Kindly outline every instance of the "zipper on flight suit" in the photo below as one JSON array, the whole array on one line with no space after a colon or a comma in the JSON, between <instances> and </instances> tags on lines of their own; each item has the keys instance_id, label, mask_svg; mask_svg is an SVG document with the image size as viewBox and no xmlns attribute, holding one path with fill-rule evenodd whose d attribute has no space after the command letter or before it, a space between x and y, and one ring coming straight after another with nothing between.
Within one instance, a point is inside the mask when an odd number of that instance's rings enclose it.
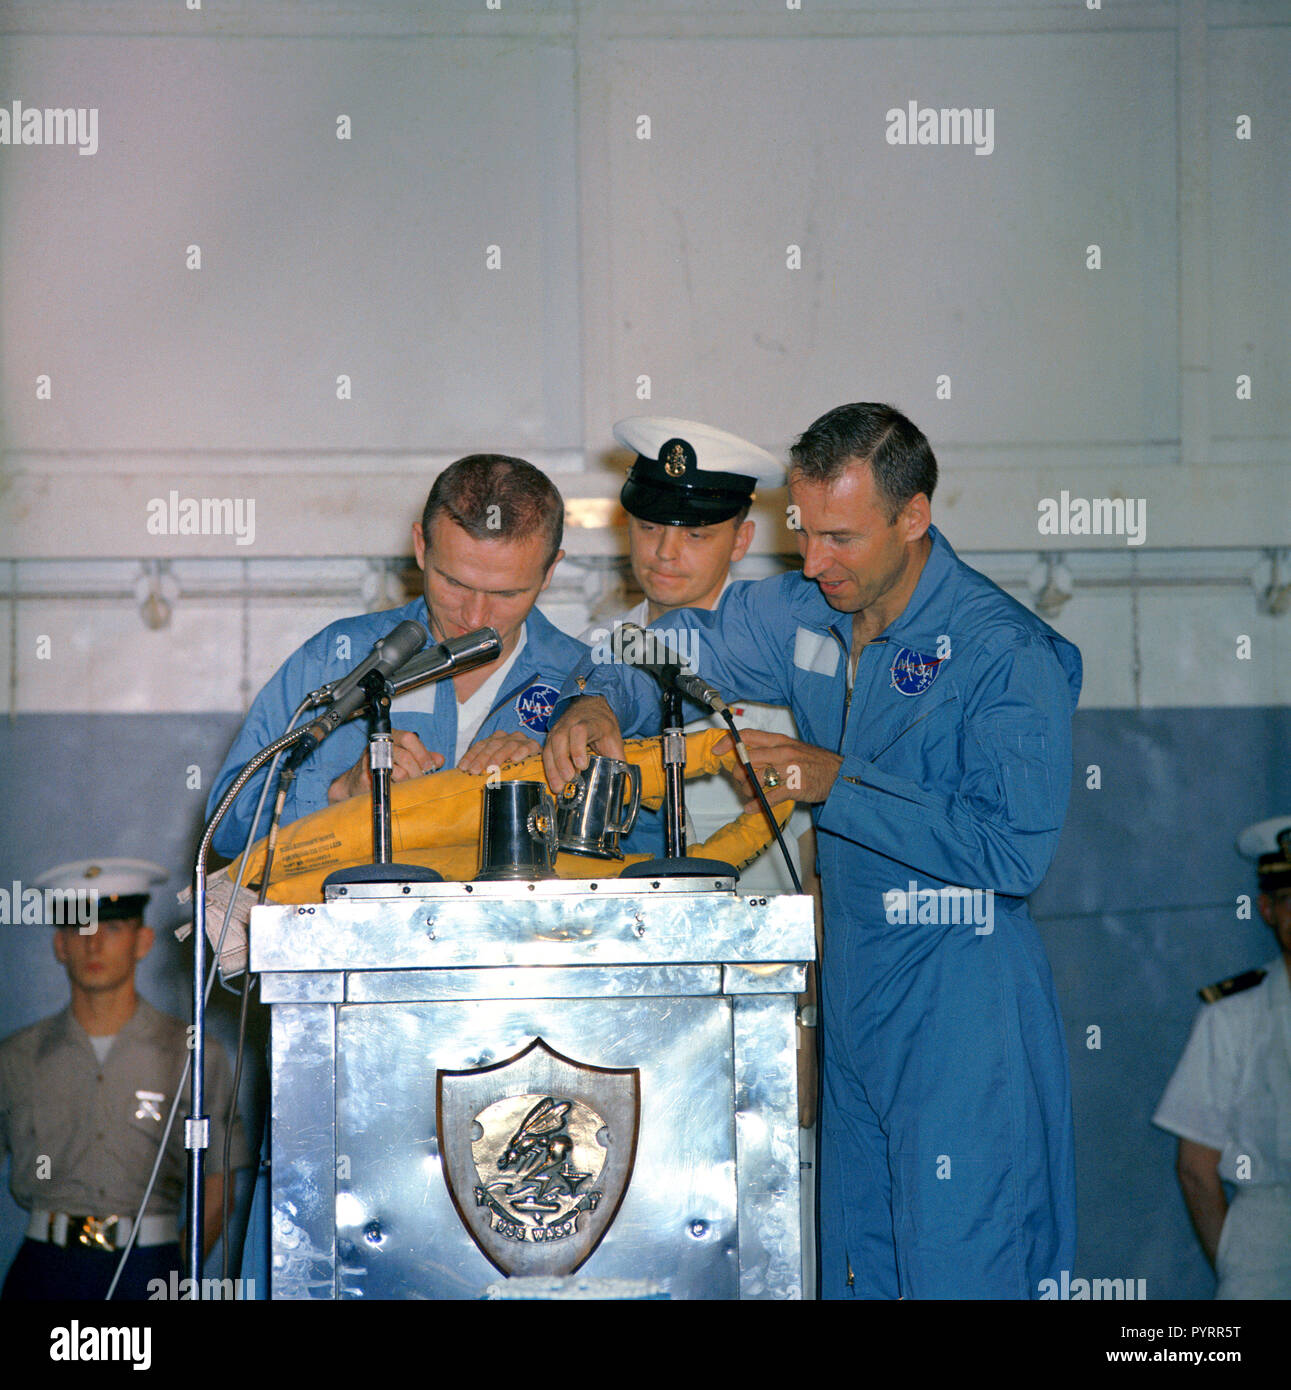
<instances>
[{"instance_id":1,"label":"zipper on flight suit","mask_svg":"<svg viewBox=\"0 0 1291 1390\"><path fill-rule=\"evenodd\" d=\"M843 655L846 678L844 709L844 724L838 751L841 755L846 741L846 736L855 682L862 651L874 642L887 642L887 637L879 637L863 644L857 651L855 665L851 660L851 656L843 639L832 625L828 629L830 634L839 645ZM858 785L863 785L859 779L843 774L843 780Z\"/></svg>"},{"instance_id":2,"label":"zipper on flight suit","mask_svg":"<svg viewBox=\"0 0 1291 1390\"><path fill-rule=\"evenodd\" d=\"M844 723L838 751L841 755L845 743L856 674L859 668L860 650L858 649L856 662L853 666L846 644L832 625L828 630L840 647L843 656L846 684L844 706ZM850 1252L845 1250L844 1255L847 1274L845 1285L849 1292L854 1294L855 1284L855 1276L850 1260ZM855 783L859 780L845 775L844 780Z\"/></svg>"},{"instance_id":3,"label":"zipper on flight suit","mask_svg":"<svg viewBox=\"0 0 1291 1390\"><path fill-rule=\"evenodd\" d=\"M827 630L839 645L842 653L845 673L845 688L843 741L845 741L847 722L850 712L850 705L854 689L855 669L851 661L851 656L843 639L832 624ZM859 652L856 664L859 665Z\"/></svg>"}]
</instances>

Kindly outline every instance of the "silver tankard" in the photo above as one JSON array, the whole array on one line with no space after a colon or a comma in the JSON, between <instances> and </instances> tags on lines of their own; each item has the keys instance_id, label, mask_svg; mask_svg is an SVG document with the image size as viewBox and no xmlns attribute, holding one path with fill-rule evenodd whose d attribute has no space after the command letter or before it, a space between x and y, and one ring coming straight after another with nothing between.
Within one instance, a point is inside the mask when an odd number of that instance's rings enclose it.
<instances>
[{"instance_id":1,"label":"silver tankard","mask_svg":"<svg viewBox=\"0 0 1291 1390\"><path fill-rule=\"evenodd\" d=\"M480 869L476 880L532 880L553 876L556 847L556 820L554 800L543 782L516 780L485 786L483 800Z\"/></svg>"},{"instance_id":2,"label":"silver tankard","mask_svg":"<svg viewBox=\"0 0 1291 1390\"><path fill-rule=\"evenodd\" d=\"M558 845L561 850L582 855L612 859L623 859L618 835L628 833L634 824L640 807L641 787L640 769L628 763L603 756L593 756L588 767L564 786L558 799L557 820Z\"/></svg>"}]
</instances>

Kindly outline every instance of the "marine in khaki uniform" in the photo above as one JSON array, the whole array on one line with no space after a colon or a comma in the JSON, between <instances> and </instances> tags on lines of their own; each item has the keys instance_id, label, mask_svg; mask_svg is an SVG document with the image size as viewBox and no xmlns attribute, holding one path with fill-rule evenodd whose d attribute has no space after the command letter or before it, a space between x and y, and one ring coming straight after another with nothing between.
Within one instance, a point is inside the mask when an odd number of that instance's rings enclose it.
<instances>
[{"instance_id":1,"label":"marine in khaki uniform","mask_svg":"<svg viewBox=\"0 0 1291 1390\"><path fill-rule=\"evenodd\" d=\"M150 886L167 878L161 867L137 860L103 859L63 865L42 876L37 886L65 894L95 895L91 921L54 928L53 951L68 977L72 996L67 1008L0 1041L0 1154L11 1157L10 1188L17 1203L30 1213L26 1236L4 1284L5 1299L104 1299L132 1232L135 1243L113 1298L146 1299L151 1282L181 1272L178 1218L186 1182L182 1099L148 1205L135 1230L136 1217L188 1057L186 1024L157 1010L135 991L135 969L153 945L154 932L142 922ZM231 1083L227 1062L217 1047L207 1053L212 1170L220 1166ZM221 1172L208 1170L206 1185L207 1251L218 1236L225 1183ZM248 1162L240 1123L234 1123L231 1168Z\"/></svg>"},{"instance_id":2,"label":"marine in khaki uniform","mask_svg":"<svg viewBox=\"0 0 1291 1390\"><path fill-rule=\"evenodd\" d=\"M1260 914L1275 935L1280 954L1262 969L1250 970L1198 991L1204 1001L1185 1049L1154 1116L1153 1123L1179 1137L1177 1175L1195 1231L1217 1275L1216 1299L1291 1299L1291 814L1256 823L1239 836L1238 851L1257 862Z\"/></svg>"}]
</instances>

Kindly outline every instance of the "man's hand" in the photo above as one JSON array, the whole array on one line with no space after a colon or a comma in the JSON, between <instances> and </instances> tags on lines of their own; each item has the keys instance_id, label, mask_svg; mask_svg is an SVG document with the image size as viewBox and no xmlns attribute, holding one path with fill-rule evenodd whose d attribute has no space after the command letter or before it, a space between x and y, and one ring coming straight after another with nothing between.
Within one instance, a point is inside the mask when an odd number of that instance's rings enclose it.
<instances>
[{"instance_id":1,"label":"man's hand","mask_svg":"<svg viewBox=\"0 0 1291 1390\"><path fill-rule=\"evenodd\" d=\"M787 800L811 804L827 800L843 761L842 755L776 733L750 729L741 731L749 756L762 784L768 805L772 807ZM758 810L759 805L742 764L737 764L735 771L752 799L745 802L744 811ZM732 737L728 734L713 747L718 754L731 750Z\"/></svg>"},{"instance_id":2,"label":"man's hand","mask_svg":"<svg viewBox=\"0 0 1291 1390\"><path fill-rule=\"evenodd\" d=\"M1176 1172L1193 1226L1210 1264L1215 1265L1218 1245L1228 1206L1218 1170L1222 1155L1220 1151L1190 1140L1180 1138L1178 1146Z\"/></svg>"},{"instance_id":3,"label":"man's hand","mask_svg":"<svg viewBox=\"0 0 1291 1390\"><path fill-rule=\"evenodd\" d=\"M549 731L543 751L543 762L549 786L556 792L561 791L574 775L588 766L594 754L621 760L626 756L619 724L607 701L600 696L584 697L573 700Z\"/></svg>"},{"instance_id":4,"label":"man's hand","mask_svg":"<svg viewBox=\"0 0 1291 1390\"><path fill-rule=\"evenodd\" d=\"M457 765L457 771L474 774L487 772L490 767L521 761L541 751L540 744L520 732L499 731L477 741L468 748Z\"/></svg>"},{"instance_id":5,"label":"man's hand","mask_svg":"<svg viewBox=\"0 0 1291 1390\"><path fill-rule=\"evenodd\" d=\"M426 749L416 733L395 728L392 732L392 749L393 765L391 776L392 783L410 779L439 769L444 763L444 756ZM369 752L366 747L359 760L346 772L337 777L327 790L330 805L371 791Z\"/></svg>"}]
</instances>

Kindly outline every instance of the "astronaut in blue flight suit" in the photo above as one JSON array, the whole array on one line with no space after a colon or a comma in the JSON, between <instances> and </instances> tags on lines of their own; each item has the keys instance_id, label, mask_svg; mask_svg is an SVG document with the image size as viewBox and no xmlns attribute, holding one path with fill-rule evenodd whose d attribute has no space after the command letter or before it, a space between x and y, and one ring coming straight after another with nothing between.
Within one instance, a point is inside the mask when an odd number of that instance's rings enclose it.
<instances>
[{"instance_id":1,"label":"astronaut in blue flight suit","mask_svg":"<svg viewBox=\"0 0 1291 1390\"><path fill-rule=\"evenodd\" d=\"M285 731L296 705L307 693L353 669L377 640L407 618L415 619L440 642L489 625L498 631L503 651L493 663L405 693L391 703L394 738L392 781L401 781L449 766L473 773L538 752L562 681L589 649L557 629L533 606L549 584L562 552L563 502L551 481L526 461L498 455L470 455L438 475L413 534L414 555L424 575L423 597L398 609L341 620L320 631L289 658L258 695L218 775L208 803L208 817L231 781L254 753ZM358 719L337 729L304 763L283 808L283 825L327 805L370 790L365 720ZM264 1298L269 1283L268 1184L262 1170L256 1185L241 1268ZM214 847L229 858L241 852L259 794L263 773L245 787L215 836Z\"/></svg>"},{"instance_id":2,"label":"astronaut in blue flight suit","mask_svg":"<svg viewBox=\"0 0 1291 1390\"><path fill-rule=\"evenodd\" d=\"M473 455L456 462L438 476L412 534L416 560L424 575L424 595L401 608L343 619L321 630L287 659L258 695L217 776L206 810L210 815L229 784L253 754L284 732L299 701L309 692L340 677L360 662L375 642L407 618L419 621L438 642L488 625L498 630L503 652L494 663L397 695L390 709L395 738L393 782L449 766L472 772L538 752L560 685L588 648L556 628L534 606L562 556L563 503L553 484L531 464L504 456ZM362 717L340 727L304 762L285 801L282 825L370 788L366 723ZM230 859L241 851L259 795L263 772L244 789L218 830L213 847Z\"/></svg>"},{"instance_id":3,"label":"astronaut in blue flight suit","mask_svg":"<svg viewBox=\"0 0 1291 1390\"><path fill-rule=\"evenodd\" d=\"M1074 1160L1068 1059L1049 966L1025 902L1053 859L1070 785L1070 720L1079 694L1081 663L1077 649L959 558L929 520L937 464L923 434L890 406L841 406L814 423L791 450L790 488L804 570L730 590L715 611L673 610L666 623L697 633L697 671L713 685L792 709L802 740L750 730L745 739L771 804L793 797L814 809L823 897L820 1285L822 1298L1037 1298L1041 1281L1074 1267ZM559 707L543 752L549 780L556 786L593 751L615 755L619 725L634 726L655 697L640 672L586 662L561 695L603 696Z\"/></svg>"}]
</instances>

